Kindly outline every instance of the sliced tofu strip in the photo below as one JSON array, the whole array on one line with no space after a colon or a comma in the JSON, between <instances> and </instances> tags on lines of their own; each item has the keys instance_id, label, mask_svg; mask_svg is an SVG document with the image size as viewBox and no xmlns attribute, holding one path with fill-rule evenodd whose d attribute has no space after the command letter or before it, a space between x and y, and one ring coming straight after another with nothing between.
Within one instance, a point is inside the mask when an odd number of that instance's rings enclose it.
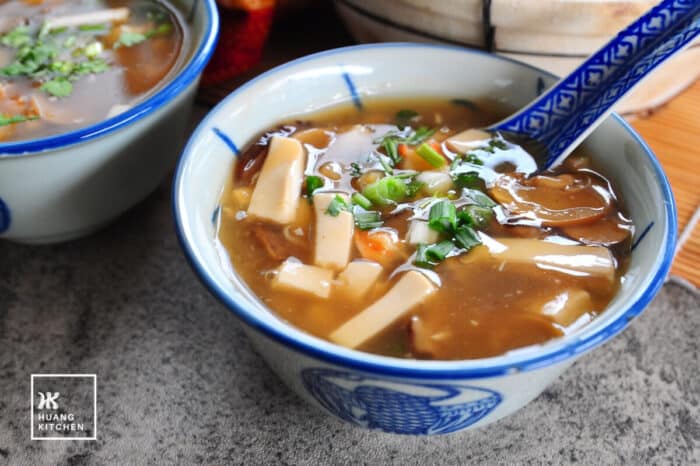
<instances>
[{"instance_id":1,"label":"sliced tofu strip","mask_svg":"<svg viewBox=\"0 0 700 466\"><path fill-rule=\"evenodd\" d=\"M268 154L251 197L247 213L252 216L280 224L287 224L294 221L301 194L301 189L305 159L304 149L298 140L286 137L274 136L271 141Z\"/></svg>"},{"instance_id":2,"label":"sliced tofu strip","mask_svg":"<svg viewBox=\"0 0 700 466\"><path fill-rule=\"evenodd\" d=\"M412 220L409 226L406 239L408 243L413 245L422 244L431 244L436 243L439 238L439 233L428 226L428 222L420 220Z\"/></svg>"},{"instance_id":3,"label":"sliced tofu strip","mask_svg":"<svg viewBox=\"0 0 700 466\"><path fill-rule=\"evenodd\" d=\"M477 129L468 129L451 137L446 140L447 147L454 152L459 153L465 153L478 148L484 145L487 145L489 140L493 137L487 132Z\"/></svg>"},{"instance_id":4,"label":"sliced tofu strip","mask_svg":"<svg viewBox=\"0 0 700 466\"><path fill-rule=\"evenodd\" d=\"M350 348L356 348L378 334L423 301L438 288L420 272L410 271L403 275L389 292L373 304L348 321L332 333L329 337L331 341Z\"/></svg>"},{"instance_id":5,"label":"sliced tofu strip","mask_svg":"<svg viewBox=\"0 0 700 466\"><path fill-rule=\"evenodd\" d=\"M353 261L338 275L337 280L338 284L337 289L345 296L354 300L358 300L365 296L376 282L383 270L382 266L376 262L368 261Z\"/></svg>"},{"instance_id":6,"label":"sliced tofu strip","mask_svg":"<svg viewBox=\"0 0 700 466\"><path fill-rule=\"evenodd\" d=\"M480 233L483 245L475 248L469 253L462 256L458 259L466 263L475 261L491 259L508 263L532 264L543 269L552 270L576 276L593 276L600 277L612 282L615 274L614 259L610 251L606 247L560 244L534 239L506 238L499 238L495 239Z\"/></svg>"},{"instance_id":7,"label":"sliced tofu strip","mask_svg":"<svg viewBox=\"0 0 700 466\"><path fill-rule=\"evenodd\" d=\"M315 245L314 264L334 270L341 270L346 267L350 259L354 228L354 218L350 212L342 211L336 217L326 213L330 204L337 195L348 202L348 196L335 193L320 193L313 196L313 201L316 220L315 225Z\"/></svg>"},{"instance_id":8,"label":"sliced tofu strip","mask_svg":"<svg viewBox=\"0 0 700 466\"><path fill-rule=\"evenodd\" d=\"M289 258L281 264L275 277L272 282L272 287L276 289L282 289L319 297L324 299L329 297L331 289L331 283L333 279L333 271L319 267L304 264L293 258Z\"/></svg>"}]
</instances>

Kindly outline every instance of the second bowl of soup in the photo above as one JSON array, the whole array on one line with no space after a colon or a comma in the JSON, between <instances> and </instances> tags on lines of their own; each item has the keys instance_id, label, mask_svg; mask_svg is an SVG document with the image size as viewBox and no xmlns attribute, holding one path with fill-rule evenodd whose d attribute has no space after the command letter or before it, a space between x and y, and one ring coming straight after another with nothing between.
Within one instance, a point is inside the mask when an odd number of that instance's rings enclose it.
<instances>
[{"instance_id":1,"label":"second bowl of soup","mask_svg":"<svg viewBox=\"0 0 700 466\"><path fill-rule=\"evenodd\" d=\"M231 95L201 124L182 157L175 185L175 210L183 247L204 283L245 322L250 338L274 370L300 395L340 419L386 432L420 434L447 433L489 423L516 410L536 396L580 354L613 336L644 308L663 281L669 265L675 236L674 209L669 187L653 155L623 121L613 116L555 170L541 170L536 159L506 136L480 130L533 99L541 82L552 83L554 79L536 69L498 58L448 47L391 44L344 49L316 55L273 70ZM402 69L412 61L422 66Z\"/></svg>"},{"instance_id":2,"label":"second bowl of soup","mask_svg":"<svg viewBox=\"0 0 700 466\"><path fill-rule=\"evenodd\" d=\"M157 0L90 1L76 2L43 0L36 2L11 1L0 3L0 237L27 242L53 242L75 238L94 230L118 215L152 191L171 168L180 149L199 76L213 50L218 20L213 1L175 3Z\"/></svg>"}]
</instances>

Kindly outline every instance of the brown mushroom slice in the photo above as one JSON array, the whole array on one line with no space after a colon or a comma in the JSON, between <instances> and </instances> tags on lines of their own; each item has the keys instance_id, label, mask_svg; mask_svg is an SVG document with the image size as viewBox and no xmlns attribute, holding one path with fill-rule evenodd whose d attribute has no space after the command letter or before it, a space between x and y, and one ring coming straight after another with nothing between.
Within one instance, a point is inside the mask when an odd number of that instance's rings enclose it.
<instances>
[{"instance_id":1,"label":"brown mushroom slice","mask_svg":"<svg viewBox=\"0 0 700 466\"><path fill-rule=\"evenodd\" d=\"M609 217L605 217L591 224L577 225L562 227L562 231L571 238L586 244L593 244L597 245L610 246L624 242L630 238L632 231L632 226L627 222Z\"/></svg>"},{"instance_id":2,"label":"brown mushroom slice","mask_svg":"<svg viewBox=\"0 0 700 466\"><path fill-rule=\"evenodd\" d=\"M611 205L611 197L605 195L607 187L587 173L576 173L574 174L538 176L527 179L522 174L509 174L498 177L490 191L491 196L505 208L513 217L522 217L530 221L537 222L543 226L556 226L560 227L592 223L605 215Z\"/></svg>"}]
</instances>

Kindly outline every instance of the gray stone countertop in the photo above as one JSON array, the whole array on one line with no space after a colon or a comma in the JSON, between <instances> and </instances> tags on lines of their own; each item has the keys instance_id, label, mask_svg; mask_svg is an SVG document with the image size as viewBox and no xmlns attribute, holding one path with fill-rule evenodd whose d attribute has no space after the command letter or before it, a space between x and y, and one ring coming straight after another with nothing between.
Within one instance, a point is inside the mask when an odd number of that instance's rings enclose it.
<instances>
[{"instance_id":1,"label":"gray stone countertop","mask_svg":"<svg viewBox=\"0 0 700 466\"><path fill-rule=\"evenodd\" d=\"M616 338L582 358L537 399L513 415L483 429L440 437L403 437L372 432L341 423L310 408L287 389L250 347L236 319L204 289L186 262L175 236L170 206L170 187L167 182L145 201L104 230L88 238L60 245L39 247L0 242L0 464L22 465L145 464L560 464L700 464L700 294L669 282L642 316ZM30 373L97 373L98 440L94 441L30 441Z\"/></svg>"}]
</instances>

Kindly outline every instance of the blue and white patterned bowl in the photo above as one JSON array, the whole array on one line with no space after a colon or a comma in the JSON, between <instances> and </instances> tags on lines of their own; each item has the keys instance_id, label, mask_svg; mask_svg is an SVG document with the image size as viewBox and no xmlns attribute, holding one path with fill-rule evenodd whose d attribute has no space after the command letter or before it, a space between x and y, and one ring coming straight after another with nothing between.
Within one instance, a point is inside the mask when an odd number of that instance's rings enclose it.
<instances>
[{"instance_id":1,"label":"blue and white patterned bowl","mask_svg":"<svg viewBox=\"0 0 700 466\"><path fill-rule=\"evenodd\" d=\"M0 238L29 243L52 243L80 237L96 230L118 216L152 192L172 169L182 148L192 105L201 73L212 55L218 34L218 16L215 0L185 0L175 4L188 23L191 45L183 54L182 63L172 79L147 98L119 115L75 131L41 139L4 143L0 143Z\"/></svg>"},{"instance_id":2,"label":"blue and white patterned bowl","mask_svg":"<svg viewBox=\"0 0 700 466\"><path fill-rule=\"evenodd\" d=\"M524 106L545 85L554 84L555 78L539 70L507 59L453 47L395 43L351 47L319 53L276 68L245 84L218 105L200 125L182 155L174 186L174 209L179 237L188 258L201 280L218 299L243 321L248 337L275 372L299 395L327 413L357 425L388 432L406 434L433 434L454 432L494 422L527 404L581 355L620 332L645 307L661 287L672 260L676 233L675 208L670 187L655 157L635 132L618 116L609 117L585 142L599 165L616 184L637 227L635 249L621 289L606 311L588 326L563 338L491 358L460 361L412 361L373 355L343 348L293 328L264 307L220 256L215 241L219 199L238 152L260 132L281 120L347 101L359 103L366 96L430 96L473 98L488 96L515 107Z\"/></svg>"}]
</instances>

